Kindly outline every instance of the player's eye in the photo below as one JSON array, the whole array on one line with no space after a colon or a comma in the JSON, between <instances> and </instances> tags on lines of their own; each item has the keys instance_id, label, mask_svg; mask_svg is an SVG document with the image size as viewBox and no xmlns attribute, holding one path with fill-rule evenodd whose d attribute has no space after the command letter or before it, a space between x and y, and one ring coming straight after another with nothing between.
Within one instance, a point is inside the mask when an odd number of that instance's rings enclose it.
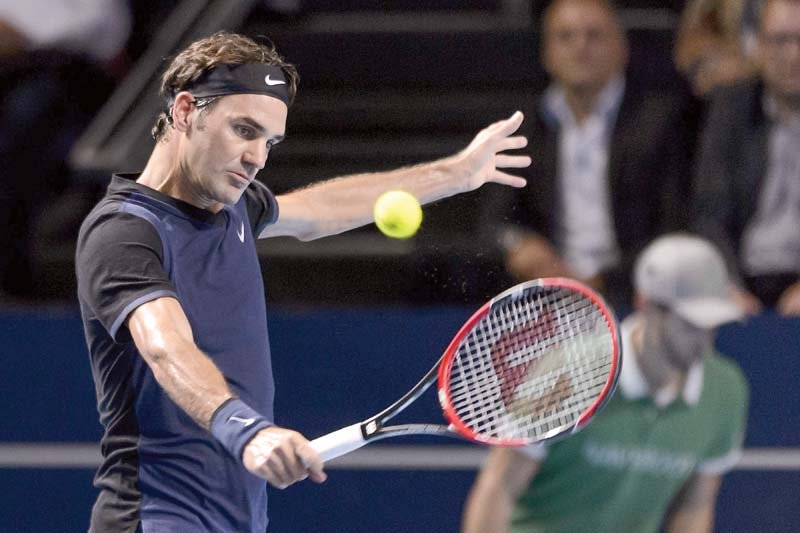
<instances>
[{"instance_id":1,"label":"player's eye","mask_svg":"<svg viewBox=\"0 0 800 533\"><path fill-rule=\"evenodd\" d=\"M242 125L237 125L233 127L236 133L236 134L244 139L250 140L256 138L256 133L254 129L248 126Z\"/></svg>"}]
</instances>

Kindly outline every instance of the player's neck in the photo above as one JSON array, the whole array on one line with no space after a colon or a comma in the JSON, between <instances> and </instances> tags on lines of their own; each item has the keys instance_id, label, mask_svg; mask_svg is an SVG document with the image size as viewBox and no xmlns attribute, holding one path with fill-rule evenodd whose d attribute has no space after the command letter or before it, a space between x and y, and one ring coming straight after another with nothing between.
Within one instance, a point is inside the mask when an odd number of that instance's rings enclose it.
<instances>
[{"instance_id":1,"label":"player's neck","mask_svg":"<svg viewBox=\"0 0 800 533\"><path fill-rule=\"evenodd\" d=\"M171 197L185 202L196 207L216 213L222 208L222 204L213 201L196 192L185 170L180 164L179 152L177 142L169 139L157 143L148 161L137 182Z\"/></svg>"}]
</instances>

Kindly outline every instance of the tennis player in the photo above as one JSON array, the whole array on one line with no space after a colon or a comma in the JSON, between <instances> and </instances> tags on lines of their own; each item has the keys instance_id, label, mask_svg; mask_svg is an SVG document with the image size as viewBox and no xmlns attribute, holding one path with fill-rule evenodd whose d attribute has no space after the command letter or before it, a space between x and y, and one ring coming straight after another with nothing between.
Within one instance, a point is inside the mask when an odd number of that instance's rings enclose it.
<instances>
[{"instance_id":1,"label":"tennis player","mask_svg":"<svg viewBox=\"0 0 800 533\"><path fill-rule=\"evenodd\" d=\"M327 181L277 198L254 177L265 165L273 147L285 137L287 114L298 80L295 68L270 48L237 34L219 33L196 42L177 55L163 75L164 110L153 130L157 143L141 174L113 176L106 195L82 223L77 250L78 293L96 388L98 410L104 430L101 465L94 481L100 492L92 511L91 532L223 532L264 531L267 525L266 480L280 489L307 477L321 483L325 478L320 458L300 433L273 424L273 388L263 283L253 239L274 236L293 236L307 241L370 223L373 201L386 189L407 189L424 203L494 182L519 187L526 182L497 169L530 165L528 156L501 154L527 145L524 137L512 136L524 119L520 112L481 131L464 151L437 161L394 171L359 175Z\"/></svg>"},{"instance_id":2,"label":"tennis player","mask_svg":"<svg viewBox=\"0 0 800 533\"><path fill-rule=\"evenodd\" d=\"M623 359L618 391L595 420L578 434L541 448L493 448L468 498L463 524L464 533L537 532L617 532L656 533L662 531L687 533L712 532L715 504L722 474L735 465L740 454L748 406L748 386L738 366L713 351L715 328L741 317L744 311L733 303L730 281L722 255L707 241L685 234L670 234L653 241L638 257L634 274L639 310L621 324Z\"/></svg>"}]
</instances>

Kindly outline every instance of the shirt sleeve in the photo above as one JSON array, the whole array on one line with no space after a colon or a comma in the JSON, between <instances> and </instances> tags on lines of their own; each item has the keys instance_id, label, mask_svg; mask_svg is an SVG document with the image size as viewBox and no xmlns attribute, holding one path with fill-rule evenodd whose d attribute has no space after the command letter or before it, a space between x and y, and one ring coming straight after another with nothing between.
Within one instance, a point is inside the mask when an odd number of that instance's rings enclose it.
<instances>
[{"instance_id":1,"label":"shirt sleeve","mask_svg":"<svg viewBox=\"0 0 800 533\"><path fill-rule=\"evenodd\" d=\"M253 234L257 239L265 227L276 222L278 218L279 212L278 204L275 196L265 185L255 179L246 190L244 194L248 214Z\"/></svg>"},{"instance_id":2,"label":"shirt sleeve","mask_svg":"<svg viewBox=\"0 0 800 533\"><path fill-rule=\"evenodd\" d=\"M79 298L91 311L116 342L125 342L132 339L124 321L137 307L147 302L163 296L177 297L177 292L164 267L164 254L162 242L157 230L151 222L139 216L125 212L113 211L88 219L81 231L76 252L76 268Z\"/></svg>"}]
</instances>

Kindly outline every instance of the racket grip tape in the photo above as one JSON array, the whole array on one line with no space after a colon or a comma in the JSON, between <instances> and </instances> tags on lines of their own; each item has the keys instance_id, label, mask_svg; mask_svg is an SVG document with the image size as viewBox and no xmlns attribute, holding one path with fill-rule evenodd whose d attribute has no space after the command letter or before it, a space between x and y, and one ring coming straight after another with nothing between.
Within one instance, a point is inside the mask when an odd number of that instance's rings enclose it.
<instances>
[{"instance_id":1,"label":"racket grip tape","mask_svg":"<svg viewBox=\"0 0 800 533\"><path fill-rule=\"evenodd\" d=\"M313 440L310 443L311 447L320 455L324 462L326 462L355 450L364 446L367 442L364 437L361 428L361 423L356 423Z\"/></svg>"}]
</instances>

